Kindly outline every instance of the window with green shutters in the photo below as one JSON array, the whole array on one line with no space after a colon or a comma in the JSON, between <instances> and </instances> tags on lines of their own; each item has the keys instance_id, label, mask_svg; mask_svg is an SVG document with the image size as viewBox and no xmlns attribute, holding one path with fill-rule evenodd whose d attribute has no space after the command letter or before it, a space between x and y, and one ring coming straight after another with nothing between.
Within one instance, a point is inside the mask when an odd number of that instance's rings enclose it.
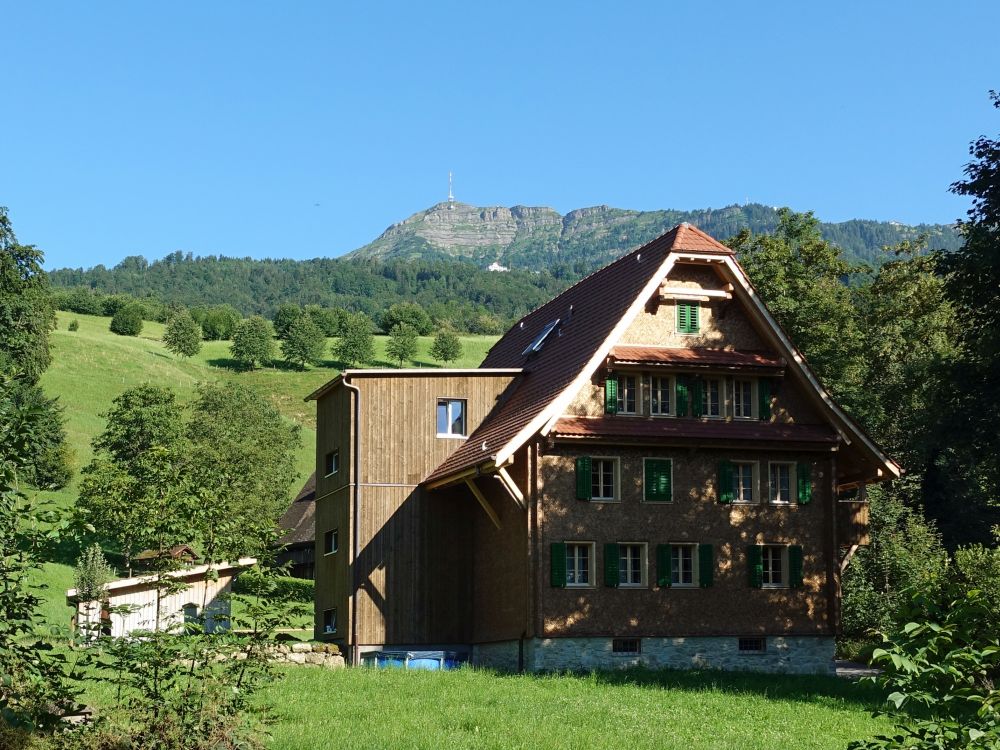
<instances>
[{"instance_id":1,"label":"window with green shutters","mask_svg":"<svg viewBox=\"0 0 1000 750\"><path fill-rule=\"evenodd\" d=\"M757 588L762 588L763 584L763 546L759 545L753 545L748 548L747 558L750 586Z\"/></svg>"},{"instance_id":2,"label":"window with green shutters","mask_svg":"<svg viewBox=\"0 0 1000 750\"><path fill-rule=\"evenodd\" d=\"M788 567L789 573L788 578L790 588L801 588L803 584L803 558L802 547L798 545L792 545L788 547L787 555L788 557Z\"/></svg>"},{"instance_id":3,"label":"window with green shutters","mask_svg":"<svg viewBox=\"0 0 1000 750\"><path fill-rule=\"evenodd\" d=\"M565 588L567 575L566 552L566 544L561 542L557 542L550 545L550 578L552 587Z\"/></svg>"},{"instance_id":4,"label":"window with green shutters","mask_svg":"<svg viewBox=\"0 0 1000 750\"><path fill-rule=\"evenodd\" d=\"M700 587L705 588L712 586L714 575L714 550L712 544L703 543L698 545L698 574Z\"/></svg>"},{"instance_id":5,"label":"window with green shutters","mask_svg":"<svg viewBox=\"0 0 1000 750\"><path fill-rule=\"evenodd\" d=\"M672 461L668 459L646 458L644 462L644 490L643 499L647 502L672 502Z\"/></svg>"},{"instance_id":6,"label":"window with green shutters","mask_svg":"<svg viewBox=\"0 0 1000 750\"><path fill-rule=\"evenodd\" d=\"M609 374L605 381L605 414L616 414L618 410L618 380L616 375Z\"/></svg>"},{"instance_id":7,"label":"window with green shutters","mask_svg":"<svg viewBox=\"0 0 1000 750\"><path fill-rule=\"evenodd\" d=\"M808 504L812 498L812 465L809 463L799 463L796 468L797 484L797 498L798 504Z\"/></svg>"},{"instance_id":8,"label":"window with green shutters","mask_svg":"<svg viewBox=\"0 0 1000 750\"><path fill-rule=\"evenodd\" d=\"M677 322L677 332L690 334L699 332L699 313L700 307L698 303L694 302L685 302L679 301L676 308Z\"/></svg>"},{"instance_id":9,"label":"window with green shutters","mask_svg":"<svg viewBox=\"0 0 1000 750\"><path fill-rule=\"evenodd\" d=\"M605 586L617 588L619 585L619 558L620 552L618 543L608 543L604 545L604 560Z\"/></svg>"},{"instance_id":10,"label":"window with green shutters","mask_svg":"<svg viewBox=\"0 0 1000 750\"><path fill-rule=\"evenodd\" d=\"M733 473L734 469L733 464L729 461L724 460L719 463L717 483L717 495L719 503L728 504L734 503L734 488Z\"/></svg>"},{"instance_id":11,"label":"window with green shutters","mask_svg":"<svg viewBox=\"0 0 1000 750\"><path fill-rule=\"evenodd\" d=\"M592 489L592 459L588 456L582 456L577 458L575 463L576 485L576 496L578 500L590 500Z\"/></svg>"}]
</instances>

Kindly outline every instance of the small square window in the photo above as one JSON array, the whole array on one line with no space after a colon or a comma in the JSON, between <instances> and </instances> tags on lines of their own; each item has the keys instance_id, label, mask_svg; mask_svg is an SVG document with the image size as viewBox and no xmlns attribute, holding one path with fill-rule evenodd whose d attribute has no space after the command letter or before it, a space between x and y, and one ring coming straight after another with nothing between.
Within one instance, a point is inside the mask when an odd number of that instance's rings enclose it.
<instances>
[{"instance_id":1,"label":"small square window","mask_svg":"<svg viewBox=\"0 0 1000 750\"><path fill-rule=\"evenodd\" d=\"M629 655L637 655L641 653L641 639L637 638L614 638L612 641L612 651L614 654Z\"/></svg>"},{"instance_id":2,"label":"small square window","mask_svg":"<svg viewBox=\"0 0 1000 750\"><path fill-rule=\"evenodd\" d=\"M339 470L339 450L335 450L327 453L326 452L324 465L325 467L325 476L330 476L337 473Z\"/></svg>"},{"instance_id":3,"label":"small square window","mask_svg":"<svg viewBox=\"0 0 1000 750\"><path fill-rule=\"evenodd\" d=\"M646 585L646 545L641 543L619 543L618 547L619 557L619 587L642 587Z\"/></svg>"},{"instance_id":4,"label":"small square window","mask_svg":"<svg viewBox=\"0 0 1000 750\"><path fill-rule=\"evenodd\" d=\"M336 529L325 531L324 538L324 554L329 555L337 552L339 548L339 530Z\"/></svg>"},{"instance_id":5,"label":"small square window","mask_svg":"<svg viewBox=\"0 0 1000 750\"><path fill-rule=\"evenodd\" d=\"M593 553L593 545L589 543L580 543L568 542L566 546L566 587L587 587L591 585Z\"/></svg>"},{"instance_id":6,"label":"small square window","mask_svg":"<svg viewBox=\"0 0 1000 750\"><path fill-rule=\"evenodd\" d=\"M323 615L323 633L326 635L335 634L337 631L337 609L334 608L324 610Z\"/></svg>"},{"instance_id":7,"label":"small square window","mask_svg":"<svg viewBox=\"0 0 1000 750\"><path fill-rule=\"evenodd\" d=\"M466 412L466 400L460 399L439 398L437 401L436 420L437 437L465 437L467 433Z\"/></svg>"},{"instance_id":8,"label":"small square window","mask_svg":"<svg viewBox=\"0 0 1000 750\"><path fill-rule=\"evenodd\" d=\"M766 649L766 639L763 637L744 637L738 639L738 651L741 653L754 653L756 654L765 653Z\"/></svg>"}]
</instances>

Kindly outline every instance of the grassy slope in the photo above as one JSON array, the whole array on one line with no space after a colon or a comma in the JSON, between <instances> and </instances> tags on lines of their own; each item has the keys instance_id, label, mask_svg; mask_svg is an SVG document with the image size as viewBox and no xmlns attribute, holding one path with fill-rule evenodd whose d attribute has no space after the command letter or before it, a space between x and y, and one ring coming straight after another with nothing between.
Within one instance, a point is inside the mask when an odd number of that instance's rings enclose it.
<instances>
[{"instance_id":1,"label":"grassy slope","mask_svg":"<svg viewBox=\"0 0 1000 750\"><path fill-rule=\"evenodd\" d=\"M205 342L200 353L188 361L171 355L161 343L163 325L146 321L140 337L121 337L109 332L109 318L59 312L57 329L51 335L53 362L41 380L47 395L58 396L67 417L66 427L76 470L69 486L59 491L38 494L66 509L75 503L80 469L92 459L91 440L105 428L102 415L123 390L147 381L175 389L184 401L193 397L198 383L230 381L245 383L268 396L284 415L302 425L302 445L297 455L299 478L289 490L290 498L313 469L315 445L315 407L303 401L304 396L337 375L339 363L329 360L319 367L303 371L280 367L245 373L234 370L229 355L229 342ZM43 614L48 623L63 628L68 627L69 611L65 606L62 593L72 585L73 550L67 550L62 559L47 563L37 577L40 586L46 586ZM463 358L453 366L477 366L494 341L494 337L463 337ZM416 366L436 366L429 354L432 338L420 339ZM390 366L384 355L386 338L376 338L376 366ZM67 328L71 319L79 321L79 330L71 333Z\"/></svg>"},{"instance_id":2,"label":"grassy slope","mask_svg":"<svg viewBox=\"0 0 1000 750\"><path fill-rule=\"evenodd\" d=\"M848 742L888 730L888 723L868 715L875 700L865 688L834 678L671 672L543 676L502 676L467 669L451 673L425 673L384 670L329 670L289 667L285 680L268 687L263 696L274 706L273 747L277 750L366 747L447 749L580 748L680 749L725 748L744 750L784 748L831 750L845 748Z\"/></svg>"}]
</instances>

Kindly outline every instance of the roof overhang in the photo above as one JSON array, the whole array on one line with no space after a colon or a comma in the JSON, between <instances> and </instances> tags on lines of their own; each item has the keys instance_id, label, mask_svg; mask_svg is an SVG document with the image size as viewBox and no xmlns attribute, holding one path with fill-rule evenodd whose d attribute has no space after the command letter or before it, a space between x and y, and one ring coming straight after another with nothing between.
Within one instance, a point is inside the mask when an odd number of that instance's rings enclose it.
<instances>
[{"instance_id":1,"label":"roof overhang","mask_svg":"<svg viewBox=\"0 0 1000 750\"><path fill-rule=\"evenodd\" d=\"M378 377L387 378L410 377L460 377L483 376L515 376L523 372L523 368L374 368L372 369L347 369L331 380L305 397L303 401L317 400L340 384L346 378L365 378Z\"/></svg>"}]
</instances>

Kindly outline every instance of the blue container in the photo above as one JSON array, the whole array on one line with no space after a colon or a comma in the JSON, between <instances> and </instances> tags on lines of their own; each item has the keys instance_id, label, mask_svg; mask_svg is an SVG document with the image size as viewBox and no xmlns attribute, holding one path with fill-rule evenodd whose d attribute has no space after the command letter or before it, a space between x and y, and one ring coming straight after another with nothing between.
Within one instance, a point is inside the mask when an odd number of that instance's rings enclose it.
<instances>
[{"instance_id":1,"label":"blue container","mask_svg":"<svg viewBox=\"0 0 1000 750\"><path fill-rule=\"evenodd\" d=\"M366 653L362 658L362 664L369 667L382 668L397 668L433 671L456 669L468 660L467 655L449 651L383 651Z\"/></svg>"}]
</instances>

